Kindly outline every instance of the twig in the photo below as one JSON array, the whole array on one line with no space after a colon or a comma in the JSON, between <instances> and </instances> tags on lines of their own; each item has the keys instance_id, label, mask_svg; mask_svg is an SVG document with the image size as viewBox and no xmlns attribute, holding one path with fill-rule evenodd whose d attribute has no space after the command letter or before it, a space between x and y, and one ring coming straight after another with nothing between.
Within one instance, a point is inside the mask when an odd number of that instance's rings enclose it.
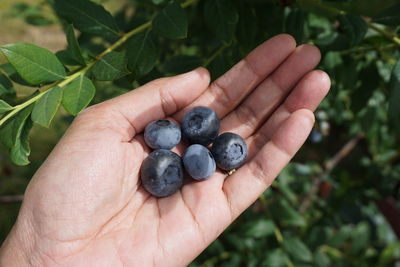
<instances>
[{"instance_id":1,"label":"twig","mask_svg":"<svg viewBox=\"0 0 400 267\"><path fill-rule=\"evenodd\" d=\"M359 141L363 138L363 134L359 134L351 139L329 160L325 163L324 170L318 175L313 178L312 186L309 192L303 201L299 208L299 213L303 213L310 207L313 197L317 193L323 178L329 175L333 169L337 166L337 164L345 158L355 148Z\"/></svg>"},{"instance_id":2,"label":"twig","mask_svg":"<svg viewBox=\"0 0 400 267\"><path fill-rule=\"evenodd\" d=\"M8 120L20 111L26 107L34 103L40 99L48 90L51 90L57 86L62 87L66 86L78 77L85 74L103 57L107 54L115 50L126 42L130 38L135 35L151 27L152 25L152 20L151 20L133 29L120 37L120 39L94 58L94 60L89 63L85 66L79 69L75 72L68 76L64 79L55 83L50 87L40 93L34 97L25 102L13 107L13 109L6 115L0 119L0 126L4 124ZM199 0L188 0L180 5L185 8L195 3Z\"/></svg>"},{"instance_id":3,"label":"twig","mask_svg":"<svg viewBox=\"0 0 400 267\"><path fill-rule=\"evenodd\" d=\"M7 204L11 203L22 202L23 198L23 195L8 195L4 196L0 196L0 204Z\"/></svg>"}]
</instances>

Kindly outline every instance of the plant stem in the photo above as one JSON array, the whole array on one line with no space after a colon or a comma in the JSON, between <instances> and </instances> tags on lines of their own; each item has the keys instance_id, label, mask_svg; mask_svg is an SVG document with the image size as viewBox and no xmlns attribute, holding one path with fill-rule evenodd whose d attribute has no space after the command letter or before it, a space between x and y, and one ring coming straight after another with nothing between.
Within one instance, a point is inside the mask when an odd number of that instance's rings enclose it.
<instances>
[{"instance_id":1,"label":"plant stem","mask_svg":"<svg viewBox=\"0 0 400 267\"><path fill-rule=\"evenodd\" d=\"M101 53L95 57L96 58L82 68L68 76L63 80L56 83L51 87L43 91L34 97L21 104L14 106L12 110L5 116L0 120L0 127L9 119L17 113L26 107L34 103L40 99L47 91L52 89L57 86L59 87L63 87L67 85L78 77L86 73L102 58L109 53L115 50L126 42L130 38L135 35L151 27L153 21L151 20L137 27L123 35L120 39L113 44ZM182 7L186 8L191 5L196 3L198 0L187 0L186 2L182 3Z\"/></svg>"},{"instance_id":2,"label":"plant stem","mask_svg":"<svg viewBox=\"0 0 400 267\"><path fill-rule=\"evenodd\" d=\"M400 46L400 39L397 35L389 33L386 31L380 28L375 25L370 21L365 22L367 23L368 27L379 33L386 38L399 46Z\"/></svg>"},{"instance_id":3,"label":"plant stem","mask_svg":"<svg viewBox=\"0 0 400 267\"><path fill-rule=\"evenodd\" d=\"M23 200L23 195L9 195L7 196L0 196L0 204L6 204L20 202Z\"/></svg>"},{"instance_id":4,"label":"plant stem","mask_svg":"<svg viewBox=\"0 0 400 267\"><path fill-rule=\"evenodd\" d=\"M215 60L215 58L219 56L227 47L228 46L224 45L222 46L207 59L205 61L203 64L203 67L206 67Z\"/></svg>"},{"instance_id":5,"label":"plant stem","mask_svg":"<svg viewBox=\"0 0 400 267\"><path fill-rule=\"evenodd\" d=\"M337 15L344 15L348 13L344 10L338 9L338 8L327 5L319 1L315 0L297 0L298 3L303 5L315 7L326 11L332 14ZM380 28L375 25L370 21L366 20L366 22L369 28L379 33L397 45L400 46L400 39L396 34L390 33Z\"/></svg>"}]
</instances>

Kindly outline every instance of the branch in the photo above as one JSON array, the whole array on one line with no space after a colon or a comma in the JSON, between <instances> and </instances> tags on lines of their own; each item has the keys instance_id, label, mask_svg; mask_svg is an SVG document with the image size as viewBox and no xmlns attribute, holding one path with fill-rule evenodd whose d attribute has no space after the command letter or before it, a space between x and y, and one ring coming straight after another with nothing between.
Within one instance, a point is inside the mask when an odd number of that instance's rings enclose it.
<instances>
[{"instance_id":1,"label":"branch","mask_svg":"<svg viewBox=\"0 0 400 267\"><path fill-rule=\"evenodd\" d=\"M23 198L23 195L10 195L6 196L0 196L0 204L7 204L11 203L22 202Z\"/></svg>"},{"instance_id":2,"label":"branch","mask_svg":"<svg viewBox=\"0 0 400 267\"><path fill-rule=\"evenodd\" d=\"M351 151L355 148L359 141L363 138L363 134L359 134L354 137L345 144L332 158L325 163L324 170L318 175L313 178L312 186L309 192L303 201L299 208L299 213L304 213L310 206L313 198L317 193L323 178L329 175L332 171L343 159L349 155Z\"/></svg>"},{"instance_id":3,"label":"branch","mask_svg":"<svg viewBox=\"0 0 400 267\"><path fill-rule=\"evenodd\" d=\"M324 10L334 15L343 15L347 14L347 11L339 9L335 7L329 6L322 2L314 0L298 0L298 4L299 3L303 5L314 7ZM366 22L369 28L377 32L398 46L400 46L400 39L396 34L390 33L380 28L375 25L370 21L366 20Z\"/></svg>"},{"instance_id":4,"label":"branch","mask_svg":"<svg viewBox=\"0 0 400 267\"><path fill-rule=\"evenodd\" d=\"M151 20L137 27L125 34L117 41L97 56L89 63L87 65L68 76L63 80L59 81L49 88L43 91L34 97L23 103L13 107L13 109L5 116L0 120L0 126L2 126L6 121L12 117L17 113L23 109L39 100L48 90L52 90L55 86L62 87L67 85L80 76L87 73L94 65L106 55L111 52L115 50L127 41L128 39L152 26L152 20ZM180 5L185 8L197 2L199 0L188 0Z\"/></svg>"}]
</instances>

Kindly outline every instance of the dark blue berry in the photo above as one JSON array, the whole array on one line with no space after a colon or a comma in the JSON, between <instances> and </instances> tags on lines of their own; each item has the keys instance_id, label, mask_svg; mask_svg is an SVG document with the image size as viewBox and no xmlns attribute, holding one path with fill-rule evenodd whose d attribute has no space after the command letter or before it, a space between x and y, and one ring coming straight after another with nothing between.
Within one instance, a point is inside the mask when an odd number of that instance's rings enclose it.
<instances>
[{"instance_id":1,"label":"dark blue berry","mask_svg":"<svg viewBox=\"0 0 400 267\"><path fill-rule=\"evenodd\" d=\"M144 132L144 136L146 144L150 147L154 149L170 149L176 146L180 142L181 136L181 132L180 128L176 123L166 120L158 120L152 122L147 125Z\"/></svg>"},{"instance_id":2,"label":"dark blue berry","mask_svg":"<svg viewBox=\"0 0 400 267\"><path fill-rule=\"evenodd\" d=\"M214 142L211 150L214 157L217 165L220 169L229 171L237 168L244 164L246 158L248 153L246 144L242 137L236 134L227 132L219 135Z\"/></svg>"},{"instance_id":3,"label":"dark blue berry","mask_svg":"<svg viewBox=\"0 0 400 267\"><path fill-rule=\"evenodd\" d=\"M201 145L197 144L193 144L187 148L184 154L183 159L184 166L189 175L193 178L197 180L204 180L208 178L215 172L216 168L216 164L213 156L211 152L205 147Z\"/></svg>"},{"instance_id":4,"label":"dark blue berry","mask_svg":"<svg viewBox=\"0 0 400 267\"><path fill-rule=\"evenodd\" d=\"M184 116L181 129L183 137L191 144L200 144L204 146L207 146L213 142L218 135L220 127L220 121L215 112L209 108L200 106L192 109L187 112Z\"/></svg>"},{"instance_id":5,"label":"dark blue berry","mask_svg":"<svg viewBox=\"0 0 400 267\"><path fill-rule=\"evenodd\" d=\"M160 149L152 152L144 161L142 165L141 172L141 181L144 188L151 194L157 197L165 197L173 194L181 188L183 184L183 166L181 158L175 153L168 150Z\"/></svg>"}]
</instances>

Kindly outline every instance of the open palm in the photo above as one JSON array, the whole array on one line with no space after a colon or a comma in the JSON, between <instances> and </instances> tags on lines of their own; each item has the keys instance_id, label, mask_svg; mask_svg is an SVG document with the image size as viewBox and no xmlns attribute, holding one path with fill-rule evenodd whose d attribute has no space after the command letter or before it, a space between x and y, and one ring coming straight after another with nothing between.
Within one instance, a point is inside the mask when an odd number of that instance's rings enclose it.
<instances>
[{"instance_id":1,"label":"open palm","mask_svg":"<svg viewBox=\"0 0 400 267\"><path fill-rule=\"evenodd\" d=\"M208 72L201 68L182 75L156 80L124 95L91 107L79 115L51 154L32 179L28 187L18 220L2 249L1 257L4 264L13 257L15 265L28 262L34 265L88 266L183 266L189 263L217 237L235 218L257 199L289 161L307 138L314 122L313 111L327 93L330 83L328 76L322 71L313 70L320 60L318 49L309 45L297 46L289 35L278 35L261 45L224 75L210 85ZM230 131L240 134L247 142L249 149L248 162L230 177L219 171L206 181L188 183L178 192L167 198L154 198L141 187L139 174L142 161L149 153L141 133L149 122L166 117L180 122L184 112L195 106L208 106L215 110L221 119L221 132ZM181 154L183 147L180 146L175 149Z\"/></svg>"}]
</instances>

